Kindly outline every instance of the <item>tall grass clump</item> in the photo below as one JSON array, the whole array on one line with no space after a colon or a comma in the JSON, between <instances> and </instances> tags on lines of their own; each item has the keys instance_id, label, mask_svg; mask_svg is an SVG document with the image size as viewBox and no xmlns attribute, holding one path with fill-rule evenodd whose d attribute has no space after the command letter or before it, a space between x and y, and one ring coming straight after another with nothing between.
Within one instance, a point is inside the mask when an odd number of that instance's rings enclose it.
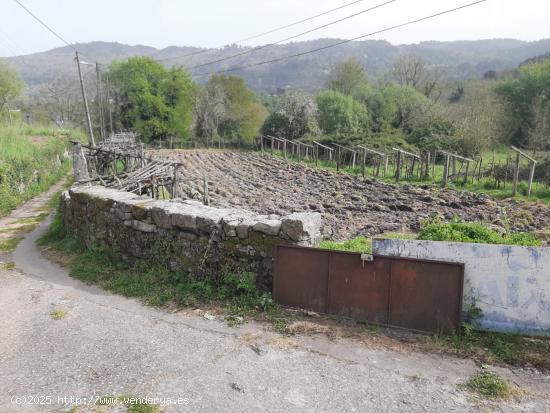
<instances>
[{"instance_id":1,"label":"tall grass clump","mask_svg":"<svg viewBox=\"0 0 550 413\"><path fill-rule=\"evenodd\" d=\"M0 123L0 216L5 215L22 203L46 190L65 175L71 167L69 159L63 156L68 147L68 134L48 126L37 126L20 123L9 125Z\"/></svg>"},{"instance_id":2,"label":"tall grass clump","mask_svg":"<svg viewBox=\"0 0 550 413\"><path fill-rule=\"evenodd\" d=\"M516 245L527 246L539 246L542 244L533 234L521 232L517 232L513 233L508 231L502 233L493 229L486 224L481 222L464 222L457 218L445 223L439 219L434 219L423 223L422 228L418 235L418 239L423 240L460 242L493 244Z\"/></svg>"}]
</instances>

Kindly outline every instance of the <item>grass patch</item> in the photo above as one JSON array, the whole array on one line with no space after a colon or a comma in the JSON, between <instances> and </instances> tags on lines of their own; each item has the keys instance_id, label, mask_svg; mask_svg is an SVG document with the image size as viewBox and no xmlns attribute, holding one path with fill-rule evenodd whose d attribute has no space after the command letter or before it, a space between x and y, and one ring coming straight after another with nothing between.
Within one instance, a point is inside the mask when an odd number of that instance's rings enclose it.
<instances>
[{"instance_id":1,"label":"grass patch","mask_svg":"<svg viewBox=\"0 0 550 413\"><path fill-rule=\"evenodd\" d=\"M139 261L133 264L124 264L112 250L103 248L86 248L72 236L65 232L58 212L46 233L38 240L38 244L48 249L44 252L49 256L53 251L54 260L68 266L71 276L89 284L96 284L106 289L125 296L138 298L149 305L161 306L193 307L210 305L224 308L229 313L228 322L232 325L238 324L251 317L261 317L278 328L283 328L284 318L279 308L273 301L270 293L259 291L256 287L256 274L247 272L233 272L227 268L214 278L198 277L186 270L172 271L167 266L168 260L158 259L150 261ZM166 247L162 245L159 250Z\"/></svg>"},{"instance_id":2,"label":"grass patch","mask_svg":"<svg viewBox=\"0 0 550 413\"><path fill-rule=\"evenodd\" d=\"M509 399L518 392L508 381L502 378L495 373L483 371L477 373L469 379L466 385L468 389L484 397L492 399Z\"/></svg>"},{"instance_id":3,"label":"grass patch","mask_svg":"<svg viewBox=\"0 0 550 413\"><path fill-rule=\"evenodd\" d=\"M15 250L15 249L19 243L23 238L23 237L18 236L20 237L16 237L6 240L0 241L0 252L9 252Z\"/></svg>"},{"instance_id":4,"label":"grass patch","mask_svg":"<svg viewBox=\"0 0 550 413\"><path fill-rule=\"evenodd\" d=\"M8 261L10 262L4 262L0 263L0 270L10 270L15 268L15 263L12 261Z\"/></svg>"},{"instance_id":5,"label":"grass patch","mask_svg":"<svg viewBox=\"0 0 550 413\"><path fill-rule=\"evenodd\" d=\"M515 233L506 232L504 234L494 230L485 224L480 222L463 222L459 219L454 219L449 222L444 222L439 219L433 219L423 223L422 228L418 235L418 239L423 240L442 241L497 244L531 246L541 246L541 242L532 234L519 232Z\"/></svg>"},{"instance_id":6,"label":"grass patch","mask_svg":"<svg viewBox=\"0 0 550 413\"><path fill-rule=\"evenodd\" d=\"M52 310L50 313L51 318L55 320L60 320L65 318L68 314L67 310L63 309L55 309L57 310Z\"/></svg>"},{"instance_id":7,"label":"grass patch","mask_svg":"<svg viewBox=\"0 0 550 413\"><path fill-rule=\"evenodd\" d=\"M319 248L327 249L331 250L352 252L365 253L372 253L372 240L362 236L360 236L350 240L342 242L337 242L328 240L320 241Z\"/></svg>"},{"instance_id":8,"label":"grass patch","mask_svg":"<svg viewBox=\"0 0 550 413\"><path fill-rule=\"evenodd\" d=\"M516 334L491 332L475 331L469 323L463 323L462 334L431 336L420 337L424 349L431 351L442 352L472 359L482 363L491 363L535 367L543 370L550 371L550 337L527 337Z\"/></svg>"},{"instance_id":9,"label":"grass patch","mask_svg":"<svg viewBox=\"0 0 550 413\"><path fill-rule=\"evenodd\" d=\"M27 200L43 192L67 174L71 167L71 161L63 156L68 147L68 139L75 137L74 131L65 131L47 126L35 126L19 123L8 125L0 123L0 182L0 216L5 215ZM35 136L41 136L40 144L32 141Z\"/></svg>"}]
</instances>

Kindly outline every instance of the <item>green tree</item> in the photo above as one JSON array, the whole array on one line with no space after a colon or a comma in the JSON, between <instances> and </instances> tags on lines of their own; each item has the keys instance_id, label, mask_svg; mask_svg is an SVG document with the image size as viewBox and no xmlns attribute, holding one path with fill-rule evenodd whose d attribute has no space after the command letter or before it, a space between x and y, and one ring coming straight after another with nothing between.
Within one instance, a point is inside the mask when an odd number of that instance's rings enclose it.
<instances>
[{"instance_id":1,"label":"green tree","mask_svg":"<svg viewBox=\"0 0 550 413\"><path fill-rule=\"evenodd\" d=\"M330 90L320 92L317 96L316 100L319 111L319 125L326 134L355 134L368 132L369 127L369 117L365 106L355 100L351 96L347 96L339 92Z\"/></svg>"},{"instance_id":2,"label":"green tree","mask_svg":"<svg viewBox=\"0 0 550 413\"><path fill-rule=\"evenodd\" d=\"M254 138L258 132L267 114L266 110L256 97L253 92L248 89L243 79L237 76L223 75L213 75L209 81L207 87L216 88L223 94L223 100L224 112L219 121L217 128L217 133L226 139L235 143L251 144Z\"/></svg>"},{"instance_id":3,"label":"green tree","mask_svg":"<svg viewBox=\"0 0 550 413\"><path fill-rule=\"evenodd\" d=\"M184 138L189 137L192 118L193 101L192 96L195 85L189 74L180 68L165 69L162 65L147 57L133 57L123 62L114 62L109 69L109 75L115 90L114 96L117 110L115 116L122 128L133 129L137 131L144 141L148 142L158 139L165 139L169 136Z\"/></svg>"},{"instance_id":4,"label":"green tree","mask_svg":"<svg viewBox=\"0 0 550 413\"><path fill-rule=\"evenodd\" d=\"M354 57L348 60L334 66L330 71L327 83L327 88L347 95L351 95L355 89L365 82L366 84L366 74L364 69L360 63Z\"/></svg>"},{"instance_id":5,"label":"green tree","mask_svg":"<svg viewBox=\"0 0 550 413\"><path fill-rule=\"evenodd\" d=\"M298 139L308 134L315 135L319 133L319 128L317 124L317 115L318 109L315 100L311 95L301 92L297 92L286 93L278 98L273 104L273 108L271 113L266 119L262 127L261 132L267 135L272 135L289 139Z\"/></svg>"},{"instance_id":6,"label":"green tree","mask_svg":"<svg viewBox=\"0 0 550 413\"><path fill-rule=\"evenodd\" d=\"M5 109L9 109L8 106L11 101L16 98L22 93L24 86L23 82L16 71L6 64L0 62L0 114L2 114Z\"/></svg>"},{"instance_id":7,"label":"green tree","mask_svg":"<svg viewBox=\"0 0 550 413\"><path fill-rule=\"evenodd\" d=\"M496 91L504 100L506 109L504 121L509 131L509 138L514 144L533 149L546 149L550 144L549 140L550 130L550 59L520 67L517 77L504 79L496 86Z\"/></svg>"}]
</instances>

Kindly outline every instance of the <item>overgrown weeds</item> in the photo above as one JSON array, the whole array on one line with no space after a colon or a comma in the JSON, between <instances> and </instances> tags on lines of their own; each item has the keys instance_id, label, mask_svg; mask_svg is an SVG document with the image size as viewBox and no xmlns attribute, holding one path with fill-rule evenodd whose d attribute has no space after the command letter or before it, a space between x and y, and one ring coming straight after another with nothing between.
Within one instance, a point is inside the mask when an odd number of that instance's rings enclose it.
<instances>
[{"instance_id":1,"label":"overgrown weeds","mask_svg":"<svg viewBox=\"0 0 550 413\"><path fill-rule=\"evenodd\" d=\"M492 399L508 399L518 393L518 390L513 387L509 382L495 373L487 371L477 372L467 383L466 387L470 390L484 397Z\"/></svg>"},{"instance_id":2,"label":"overgrown weeds","mask_svg":"<svg viewBox=\"0 0 550 413\"><path fill-rule=\"evenodd\" d=\"M0 182L0 216L7 214L23 202L43 192L60 179L70 170L71 162L62 156L67 149L68 133L48 127L34 126L17 123L13 125L0 124ZM37 136L41 138L40 142L34 142Z\"/></svg>"},{"instance_id":3,"label":"overgrown weeds","mask_svg":"<svg viewBox=\"0 0 550 413\"><path fill-rule=\"evenodd\" d=\"M123 263L112 250L99 247L85 248L76 238L65 232L59 213L56 213L49 229L38 242L41 246L47 247L63 254L64 262L70 268L71 276L87 283L97 284L106 289L125 296L139 298L148 304L155 306L174 305L178 307L193 307L210 305L223 307L228 313L228 322L233 325L238 324L249 318L258 316L272 322L277 329L283 321L279 308L273 301L269 293L259 291L256 287L256 274L248 272L233 272L228 269L215 279L197 277L188 270L171 271L164 260L138 261L133 264ZM163 249L168 247L163 244L155 248Z\"/></svg>"},{"instance_id":4,"label":"overgrown weeds","mask_svg":"<svg viewBox=\"0 0 550 413\"><path fill-rule=\"evenodd\" d=\"M372 240L362 236L360 236L350 240L342 242L337 242L328 240L320 241L319 248L341 251L351 252L366 253L370 253L372 250Z\"/></svg>"}]
</instances>

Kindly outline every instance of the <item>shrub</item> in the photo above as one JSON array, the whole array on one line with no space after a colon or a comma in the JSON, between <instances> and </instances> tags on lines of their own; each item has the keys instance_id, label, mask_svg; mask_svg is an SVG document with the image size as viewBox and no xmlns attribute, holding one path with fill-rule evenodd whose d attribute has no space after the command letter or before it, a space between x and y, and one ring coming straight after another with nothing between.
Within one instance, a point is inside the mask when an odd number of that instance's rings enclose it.
<instances>
[{"instance_id":1,"label":"shrub","mask_svg":"<svg viewBox=\"0 0 550 413\"><path fill-rule=\"evenodd\" d=\"M444 222L439 219L425 221L417 238L421 240L464 242L492 244L520 245L525 246L539 246L542 244L532 234L526 233L501 233L491 228L486 224L479 222L463 222L459 219L455 218L450 222Z\"/></svg>"}]
</instances>

